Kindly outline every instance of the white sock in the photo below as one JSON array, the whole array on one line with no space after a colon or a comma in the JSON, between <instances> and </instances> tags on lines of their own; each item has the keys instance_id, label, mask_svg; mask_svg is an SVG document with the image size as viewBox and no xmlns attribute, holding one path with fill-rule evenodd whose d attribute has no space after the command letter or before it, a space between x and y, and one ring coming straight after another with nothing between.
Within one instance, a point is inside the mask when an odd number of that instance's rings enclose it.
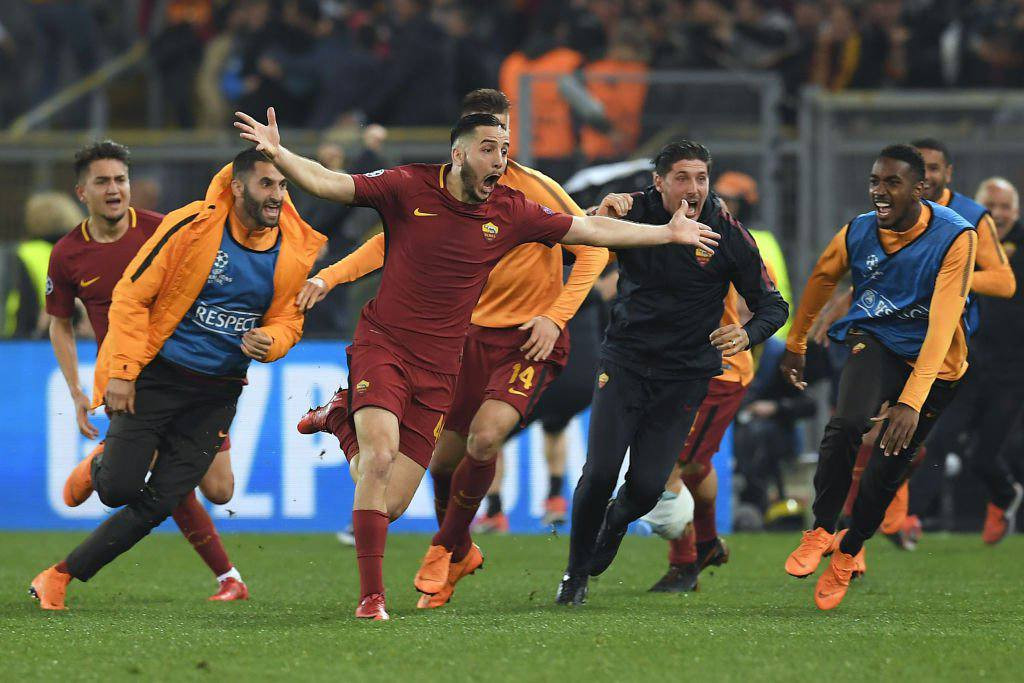
<instances>
[{"instance_id":1,"label":"white sock","mask_svg":"<svg viewBox=\"0 0 1024 683\"><path fill-rule=\"evenodd\" d=\"M240 574L236 568L233 565L232 568L227 572L217 577L218 582L223 582L229 578L232 578L240 582L244 583Z\"/></svg>"}]
</instances>

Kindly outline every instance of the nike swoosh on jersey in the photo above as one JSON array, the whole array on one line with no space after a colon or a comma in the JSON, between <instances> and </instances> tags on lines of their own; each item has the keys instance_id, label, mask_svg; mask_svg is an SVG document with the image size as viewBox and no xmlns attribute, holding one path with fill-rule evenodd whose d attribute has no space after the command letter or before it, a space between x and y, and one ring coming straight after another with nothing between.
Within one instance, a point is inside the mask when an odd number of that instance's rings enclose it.
<instances>
[{"instance_id":1,"label":"nike swoosh on jersey","mask_svg":"<svg viewBox=\"0 0 1024 683\"><path fill-rule=\"evenodd\" d=\"M89 286L99 280L102 276L98 276L94 278L89 280L80 280L80 287L84 288Z\"/></svg>"},{"instance_id":2,"label":"nike swoosh on jersey","mask_svg":"<svg viewBox=\"0 0 1024 683\"><path fill-rule=\"evenodd\" d=\"M414 215L420 217L427 217L436 216L439 214L425 212L421 211L417 206L414 211Z\"/></svg>"},{"instance_id":3,"label":"nike swoosh on jersey","mask_svg":"<svg viewBox=\"0 0 1024 683\"><path fill-rule=\"evenodd\" d=\"M222 438L226 438L228 437L228 433L222 431L218 431L218 437Z\"/></svg>"},{"instance_id":4,"label":"nike swoosh on jersey","mask_svg":"<svg viewBox=\"0 0 1024 683\"><path fill-rule=\"evenodd\" d=\"M526 397L527 396L529 396L525 393L520 391L513 388L509 388L508 391L510 393Z\"/></svg>"}]
</instances>

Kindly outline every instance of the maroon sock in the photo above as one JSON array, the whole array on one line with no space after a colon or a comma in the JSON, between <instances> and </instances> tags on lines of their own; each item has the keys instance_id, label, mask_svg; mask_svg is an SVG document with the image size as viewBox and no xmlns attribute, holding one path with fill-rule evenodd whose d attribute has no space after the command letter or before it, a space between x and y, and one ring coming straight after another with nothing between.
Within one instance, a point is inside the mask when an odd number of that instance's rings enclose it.
<instances>
[{"instance_id":1,"label":"maroon sock","mask_svg":"<svg viewBox=\"0 0 1024 683\"><path fill-rule=\"evenodd\" d=\"M683 565L696 562L697 556L695 533L690 529L680 537L670 541L668 560L671 565Z\"/></svg>"},{"instance_id":2,"label":"maroon sock","mask_svg":"<svg viewBox=\"0 0 1024 683\"><path fill-rule=\"evenodd\" d=\"M460 462L453 475L451 485L451 494L443 523L431 542L435 545L443 545L446 549L454 551L461 542L464 546L468 533L469 527L481 503L493 481L496 469L496 459L480 461L468 456Z\"/></svg>"},{"instance_id":3,"label":"maroon sock","mask_svg":"<svg viewBox=\"0 0 1024 683\"><path fill-rule=\"evenodd\" d=\"M182 533L214 574L218 577L230 571L232 566L212 519L204 507L198 500L193 490L182 500L172 513L173 518Z\"/></svg>"},{"instance_id":4,"label":"maroon sock","mask_svg":"<svg viewBox=\"0 0 1024 683\"><path fill-rule=\"evenodd\" d=\"M695 500L694 517L693 523L695 539L696 543L704 542L714 540L717 536L717 529L715 517L716 509L715 500L705 503Z\"/></svg>"},{"instance_id":5,"label":"maroon sock","mask_svg":"<svg viewBox=\"0 0 1024 683\"><path fill-rule=\"evenodd\" d=\"M439 529L443 524L449 500L453 473L447 472L443 473L432 473L432 477L434 492L434 500L435 512Z\"/></svg>"},{"instance_id":6,"label":"maroon sock","mask_svg":"<svg viewBox=\"0 0 1024 683\"><path fill-rule=\"evenodd\" d=\"M386 513L379 510L353 510L352 520L355 540L356 554L360 579L360 598L365 597L371 594L384 592L383 575L383 558L385 549L389 519Z\"/></svg>"}]
</instances>

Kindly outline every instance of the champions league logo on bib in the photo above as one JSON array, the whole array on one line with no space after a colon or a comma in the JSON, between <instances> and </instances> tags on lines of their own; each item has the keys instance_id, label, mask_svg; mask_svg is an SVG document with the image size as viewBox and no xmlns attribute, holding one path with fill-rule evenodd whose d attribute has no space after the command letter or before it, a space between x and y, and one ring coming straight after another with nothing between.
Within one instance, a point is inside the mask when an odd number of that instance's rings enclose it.
<instances>
[{"instance_id":1,"label":"champions league logo on bib","mask_svg":"<svg viewBox=\"0 0 1024 683\"><path fill-rule=\"evenodd\" d=\"M223 285L232 282L234 279L227 275L225 272L229 264L229 255L221 249L217 254L208 279L208 283L214 283L219 285Z\"/></svg>"}]
</instances>

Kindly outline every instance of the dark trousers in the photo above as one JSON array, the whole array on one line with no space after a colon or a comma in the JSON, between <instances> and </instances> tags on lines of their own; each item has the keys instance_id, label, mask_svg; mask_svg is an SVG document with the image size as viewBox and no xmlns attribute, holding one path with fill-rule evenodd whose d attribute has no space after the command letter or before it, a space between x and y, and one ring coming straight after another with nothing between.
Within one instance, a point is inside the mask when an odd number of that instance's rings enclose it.
<instances>
[{"instance_id":1,"label":"dark trousers","mask_svg":"<svg viewBox=\"0 0 1024 683\"><path fill-rule=\"evenodd\" d=\"M905 361L892 353L871 335L852 332L846 341L851 353L842 371L836 413L825 428L815 475L814 526L834 532L850 487L854 463L864 435L869 429L883 402L896 403L912 370ZM887 458L877 445L863 473L858 494L853 505L851 525L843 547L857 552L863 543L873 535L883 520L885 511L902 482L914 456L943 411L955 395L958 383L936 380L921 410L919 421L909 447L898 454Z\"/></svg>"},{"instance_id":2,"label":"dark trousers","mask_svg":"<svg viewBox=\"0 0 1024 683\"><path fill-rule=\"evenodd\" d=\"M972 367L962 381L957 396L927 440L927 450L925 458L913 475L910 490L910 513L921 516L929 513L943 487L946 456L952 452L960 455L973 473L983 482L994 504L1005 509L1012 501L1015 495L1013 487L1014 478L1004 457L1003 450L1008 437L1024 411L1024 387L1017 382L1007 383L1008 378Z\"/></svg>"},{"instance_id":3,"label":"dark trousers","mask_svg":"<svg viewBox=\"0 0 1024 683\"><path fill-rule=\"evenodd\" d=\"M142 370L136 382L135 414L114 414L106 438L104 453L94 461L92 472L93 486L105 506L122 508L109 517L66 558L68 568L74 577L84 581L96 574L101 568L132 547L169 516L182 499L197 486L209 467L232 421L242 385L239 381L207 379L186 372L158 358ZM146 478L154 454L158 450L159 456L147 482Z\"/></svg>"},{"instance_id":4,"label":"dark trousers","mask_svg":"<svg viewBox=\"0 0 1024 683\"><path fill-rule=\"evenodd\" d=\"M654 508L662 493L667 479L681 452L697 411L707 392L708 379L670 380L647 377L605 360L601 365L591 407L587 458L574 493L568 573L580 574L587 571L596 538L628 448L630 460L624 483L607 513L609 525L615 529L622 529Z\"/></svg>"}]
</instances>

